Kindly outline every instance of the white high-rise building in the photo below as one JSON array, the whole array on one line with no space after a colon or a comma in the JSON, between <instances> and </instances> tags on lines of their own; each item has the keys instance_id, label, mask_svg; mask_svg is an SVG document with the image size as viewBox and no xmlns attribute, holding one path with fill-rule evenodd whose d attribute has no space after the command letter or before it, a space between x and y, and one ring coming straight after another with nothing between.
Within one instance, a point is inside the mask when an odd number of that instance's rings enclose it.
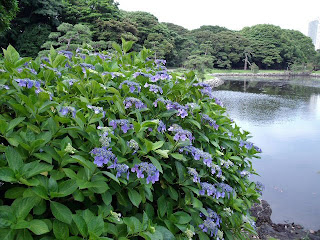
<instances>
[{"instance_id":1,"label":"white high-rise building","mask_svg":"<svg viewBox=\"0 0 320 240\"><path fill-rule=\"evenodd\" d=\"M312 41L315 46L315 50L320 49L320 20L314 20L309 23L308 35L312 40Z\"/></svg>"}]
</instances>

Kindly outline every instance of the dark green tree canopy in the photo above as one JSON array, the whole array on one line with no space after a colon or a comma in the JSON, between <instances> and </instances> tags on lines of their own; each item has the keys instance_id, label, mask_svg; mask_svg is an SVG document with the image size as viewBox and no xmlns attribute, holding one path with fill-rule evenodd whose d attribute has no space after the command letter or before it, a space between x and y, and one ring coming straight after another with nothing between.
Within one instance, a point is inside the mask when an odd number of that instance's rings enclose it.
<instances>
[{"instance_id":1,"label":"dark green tree canopy","mask_svg":"<svg viewBox=\"0 0 320 240\"><path fill-rule=\"evenodd\" d=\"M17 0L1 0L0 3L0 32L1 32L9 28L11 20L14 18L18 10L18 4Z\"/></svg>"}]
</instances>

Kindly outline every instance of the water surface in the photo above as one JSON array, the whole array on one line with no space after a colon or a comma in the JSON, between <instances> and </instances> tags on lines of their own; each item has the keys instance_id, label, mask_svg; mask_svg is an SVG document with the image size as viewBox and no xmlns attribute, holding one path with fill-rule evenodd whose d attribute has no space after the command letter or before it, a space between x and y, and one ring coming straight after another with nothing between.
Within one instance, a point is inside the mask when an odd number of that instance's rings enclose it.
<instances>
[{"instance_id":1,"label":"water surface","mask_svg":"<svg viewBox=\"0 0 320 240\"><path fill-rule=\"evenodd\" d=\"M253 177L266 185L262 197L269 202L273 211L271 218L275 223L292 222L300 224L309 229L320 229L320 80L303 79L283 80L253 80L233 79L227 81L219 87L215 94L223 103L232 119L244 129L250 131L253 137L249 139L262 149L261 159L254 160L253 165L261 177Z\"/></svg>"}]
</instances>

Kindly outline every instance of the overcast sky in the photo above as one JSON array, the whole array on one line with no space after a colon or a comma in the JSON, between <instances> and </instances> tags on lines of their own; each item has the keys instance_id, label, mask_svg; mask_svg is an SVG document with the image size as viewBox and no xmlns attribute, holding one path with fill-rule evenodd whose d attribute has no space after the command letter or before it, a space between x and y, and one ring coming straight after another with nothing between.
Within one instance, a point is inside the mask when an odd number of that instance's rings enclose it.
<instances>
[{"instance_id":1,"label":"overcast sky","mask_svg":"<svg viewBox=\"0 0 320 240\"><path fill-rule=\"evenodd\" d=\"M240 30L244 27L259 24L273 24L281 27L281 28L298 30L307 35L308 31L308 22L320 18L320 0L218 0L129 0L116 0L119 4L120 9L128 11L145 11L151 13L157 17L160 22L170 22L184 27L191 30L199 27L202 25L217 25L225 27L232 30Z\"/></svg>"}]
</instances>

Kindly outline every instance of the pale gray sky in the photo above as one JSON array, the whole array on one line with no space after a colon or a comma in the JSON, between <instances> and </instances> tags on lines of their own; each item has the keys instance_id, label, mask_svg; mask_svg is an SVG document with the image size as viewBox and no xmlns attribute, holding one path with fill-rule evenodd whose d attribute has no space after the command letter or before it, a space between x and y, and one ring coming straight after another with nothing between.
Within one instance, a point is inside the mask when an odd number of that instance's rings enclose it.
<instances>
[{"instance_id":1,"label":"pale gray sky","mask_svg":"<svg viewBox=\"0 0 320 240\"><path fill-rule=\"evenodd\" d=\"M202 25L217 25L225 27L232 30L239 30L246 26L250 26L258 24L273 24L281 27L281 28L298 30L307 35L309 22L320 17L320 0L240 0L150 0L116 0L119 4L120 9L128 11L145 11L151 13L157 17L160 22L170 22L184 27L191 30L199 27Z\"/></svg>"}]
</instances>

